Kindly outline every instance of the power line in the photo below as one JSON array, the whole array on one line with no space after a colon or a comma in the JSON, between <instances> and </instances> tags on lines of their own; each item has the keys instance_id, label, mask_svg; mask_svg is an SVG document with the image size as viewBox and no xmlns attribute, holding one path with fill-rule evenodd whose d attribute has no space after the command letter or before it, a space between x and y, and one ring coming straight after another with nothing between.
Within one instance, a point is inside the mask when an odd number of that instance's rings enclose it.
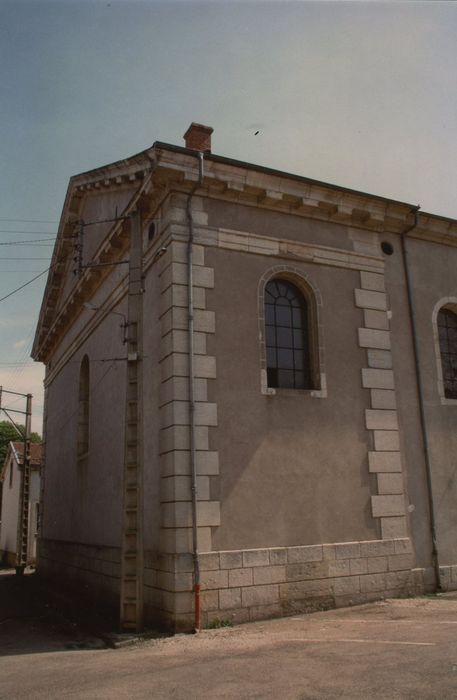
<instances>
[{"instance_id":1,"label":"power line","mask_svg":"<svg viewBox=\"0 0 457 700\"><path fill-rule=\"evenodd\" d=\"M1 229L0 234L7 233L7 234L28 235L49 235L56 236L58 232L54 231L43 231L19 230L21 231L16 230L12 230L8 229L8 230Z\"/></svg>"},{"instance_id":2,"label":"power line","mask_svg":"<svg viewBox=\"0 0 457 700\"><path fill-rule=\"evenodd\" d=\"M33 365L35 364L32 360L28 361L28 360L24 362L19 361L13 362L0 362L0 366L4 367L9 366L13 367L27 365Z\"/></svg>"},{"instance_id":3,"label":"power line","mask_svg":"<svg viewBox=\"0 0 457 700\"><path fill-rule=\"evenodd\" d=\"M17 246L27 245L39 247L52 247L54 243L43 243L46 241L56 241L52 238L46 238L44 239L33 240L27 241L14 241L0 242L0 246L4 246L8 245Z\"/></svg>"},{"instance_id":4,"label":"power line","mask_svg":"<svg viewBox=\"0 0 457 700\"><path fill-rule=\"evenodd\" d=\"M48 272L53 266L52 264L51 266L46 269L22 285L12 291L6 295L0 298L0 302L4 301L5 300L21 290L42 276ZM57 264L55 262L54 266Z\"/></svg>"},{"instance_id":5,"label":"power line","mask_svg":"<svg viewBox=\"0 0 457 700\"><path fill-rule=\"evenodd\" d=\"M58 221L54 220L32 220L28 219L12 218L11 219L7 218L0 218L0 221L9 222L31 223L58 223Z\"/></svg>"},{"instance_id":6,"label":"power line","mask_svg":"<svg viewBox=\"0 0 457 700\"><path fill-rule=\"evenodd\" d=\"M47 261L49 260L49 256L47 257L0 257L0 261L10 261L8 260L15 261L21 260L26 261Z\"/></svg>"},{"instance_id":7,"label":"power line","mask_svg":"<svg viewBox=\"0 0 457 700\"><path fill-rule=\"evenodd\" d=\"M96 392L96 391L103 381L108 374L115 366L114 362L108 366L106 370L98 380L89 392L88 397L89 402ZM57 434L60 434L63 428L78 414L79 410L79 404L75 410L60 424L56 430ZM48 432L47 443L52 441L52 436ZM61 408L59 408L59 415L61 415ZM51 413L52 417L51 421L54 417Z\"/></svg>"}]
</instances>

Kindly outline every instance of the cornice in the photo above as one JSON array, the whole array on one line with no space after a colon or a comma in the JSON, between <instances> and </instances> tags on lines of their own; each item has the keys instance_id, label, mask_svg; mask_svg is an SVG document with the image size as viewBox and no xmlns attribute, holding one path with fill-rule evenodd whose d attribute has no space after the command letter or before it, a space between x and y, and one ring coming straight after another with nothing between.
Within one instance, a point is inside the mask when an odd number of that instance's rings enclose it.
<instances>
[{"instance_id":1,"label":"cornice","mask_svg":"<svg viewBox=\"0 0 457 700\"><path fill-rule=\"evenodd\" d=\"M109 264L119 262L128 247L128 229L130 225L128 215L137 205L147 213L155 198L150 196L152 175L155 161L148 159L149 171L138 171L134 177L139 186L123 211L119 213L119 221L114 222L108 233L92 257L91 263L106 265L105 267L87 267L57 312L64 273L69 274L70 257L73 252L75 229L78 219L76 215L83 197L85 188L97 189L95 176L106 180L105 168L72 178L68 191L44 296L31 357L45 363L51 351L80 312L82 304L92 296L111 271ZM112 174L111 182L117 187L131 181L132 173L121 176Z\"/></svg>"},{"instance_id":2,"label":"cornice","mask_svg":"<svg viewBox=\"0 0 457 700\"><path fill-rule=\"evenodd\" d=\"M414 221L413 209L411 205L324 184L282 174L276 174L225 163L211 158L204 159L204 178L199 194L224 201L230 201L246 205L344 225L370 231L388 233L399 233ZM163 175L168 174L169 179L174 181L174 185L185 190L198 179L198 161L194 155L160 149L156 152L160 160L160 169Z\"/></svg>"},{"instance_id":3,"label":"cornice","mask_svg":"<svg viewBox=\"0 0 457 700\"><path fill-rule=\"evenodd\" d=\"M199 179L199 161L197 152L157 143L153 147L127 159L72 177L68 188L39 319L32 355L35 360L46 361L53 347L78 314L82 303L93 294L110 272L110 267L90 268L85 270L81 278L57 312L64 276L68 271L73 248L76 227L83 200L89 194L135 186L135 192L127 206L119 215L126 216L137 205L143 210L145 219L157 210L165 196L171 192L188 193ZM204 176L202 185L197 192L199 196L341 225L370 232L400 234L410 228L414 222L414 209L412 205L249 164L229 160L211 154L204 157ZM419 212L417 227L409 232L410 237L452 246L457 246L457 221ZM107 263L121 260L128 246L128 220L114 223L91 260L95 263Z\"/></svg>"}]
</instances>

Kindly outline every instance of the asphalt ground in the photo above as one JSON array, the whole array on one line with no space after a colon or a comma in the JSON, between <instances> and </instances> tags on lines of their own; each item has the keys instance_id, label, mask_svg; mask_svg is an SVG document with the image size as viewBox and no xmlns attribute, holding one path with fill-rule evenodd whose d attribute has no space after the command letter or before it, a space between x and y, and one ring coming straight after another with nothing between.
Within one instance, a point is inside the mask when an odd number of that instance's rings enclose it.
<instances>
[{"instance_id":1,"label":"asphalt ground","mask_svg":"<svg viewBox=\"0 0 457 700\"><path fill-rule=\"evenodd\" d=\"M312 698L390 699L407 698L441 699L457 698L457 600L455 595L440 595L413 599L389 600L366 605L201 632L197 634L144 640L129 646L113 649L106 646L104 632L100 638L100 621L95 618L92 632L86 616L72 619L35 585L33 575L17 582L16 577L4 574L0 579L0 698L79 698L92 699L145 698L189 700L271 698L302 700Z\"/></svg>"}]
</instances>

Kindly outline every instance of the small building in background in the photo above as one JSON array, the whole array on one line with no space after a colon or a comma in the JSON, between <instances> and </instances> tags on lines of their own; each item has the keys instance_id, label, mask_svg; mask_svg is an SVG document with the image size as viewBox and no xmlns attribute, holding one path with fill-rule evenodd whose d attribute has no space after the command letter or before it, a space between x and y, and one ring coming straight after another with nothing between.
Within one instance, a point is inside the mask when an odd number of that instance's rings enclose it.
<instances>
[{"instance_id":1,"label":"small building in background","mask_svg":"<svg viewBox=\"0 0 457 700\"><path fill-rule=\"evenodd\" d=\"M0 519L0 562L5 565L15 566L16 562L18 523L20 512L20 494L21 474L23 466L24 443L11 441L9 444L5 460L0 473L0 480L2 485ZM42 444L30 444L30 463L31 467L30 486L30 497L28 503L28 532L27 565L34 564L36 559L36 540L39 521L40 475L42 452Z\"/></svg>"}]
</instances>

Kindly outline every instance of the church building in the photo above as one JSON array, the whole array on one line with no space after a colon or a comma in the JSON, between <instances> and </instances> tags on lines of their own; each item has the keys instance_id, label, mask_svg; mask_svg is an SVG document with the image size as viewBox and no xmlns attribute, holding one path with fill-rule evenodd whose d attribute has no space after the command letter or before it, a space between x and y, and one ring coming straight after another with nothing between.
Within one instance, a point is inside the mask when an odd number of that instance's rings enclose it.
<instances>
[{"instance_id":1,"label":"church building","mask_svg":"<svg viewBox=\"0 0 457 700\"><path fill-rule=\"evenodd\" d=\"M158 624L185 631L221 621L235 623L436 590L457 589L457 221L421 211L417 206L212 154L210 128L193 122L185 135L185 147L156 142L144 152L70 178L35 338L32 357L46 365L41 520L38 560L39 575L79 586L103 602L119 608L123 630Z\"/></svg>"}]
</instances>

